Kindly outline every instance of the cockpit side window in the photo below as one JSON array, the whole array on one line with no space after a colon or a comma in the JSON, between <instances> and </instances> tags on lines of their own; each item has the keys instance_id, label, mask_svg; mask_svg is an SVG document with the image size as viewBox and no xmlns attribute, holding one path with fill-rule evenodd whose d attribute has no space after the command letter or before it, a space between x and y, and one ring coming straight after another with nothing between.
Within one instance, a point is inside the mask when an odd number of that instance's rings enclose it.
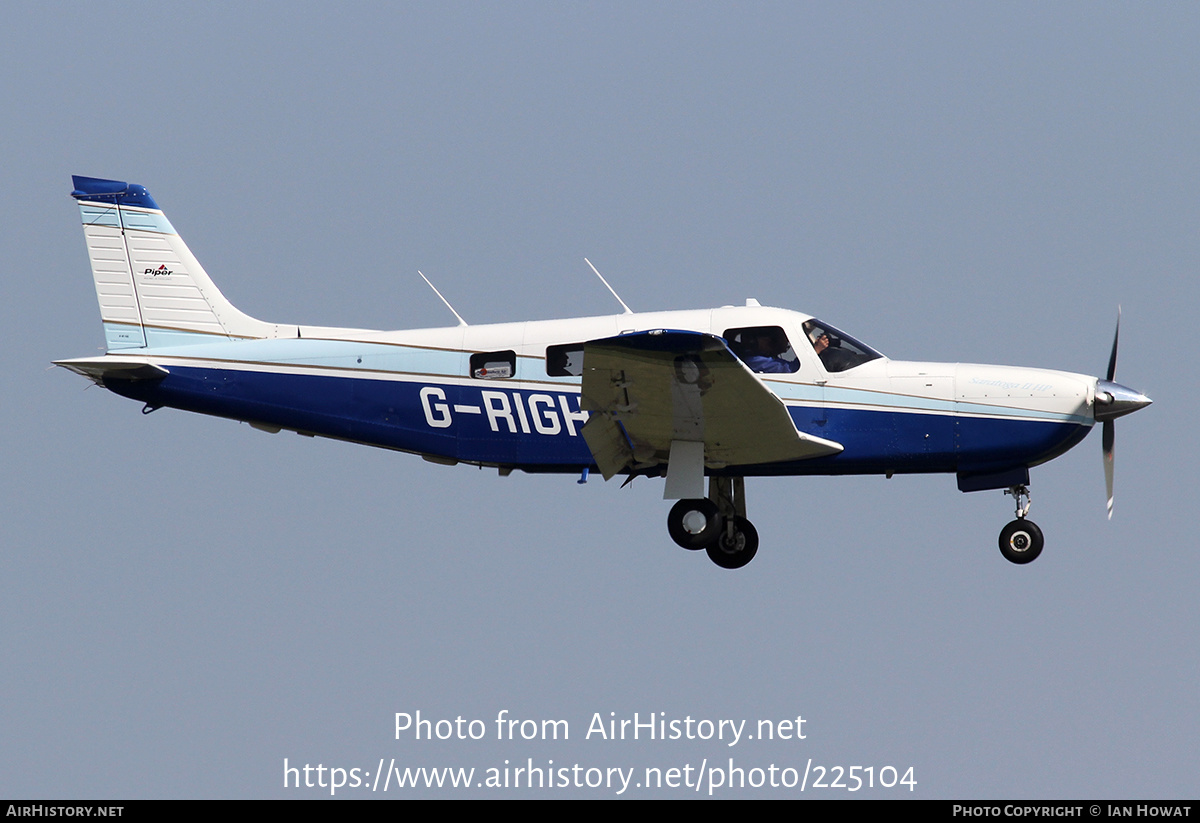
<instances>
[{"instance_id":1,"label":"cockpit side window","mask_svg":"<svg viewBox=\"0 0 1200 823\"><path fill-rule=\"evenodd\" d=\"M728 329L724 334L725 339L731 350L755 373L795 373L800 369L800 363L783 329L777 326L764 326Z\"/></svg>"},{"instance_id":2,"label":"cockpit side window","mask_svg":"<svg viewBox=\"0 0 1200 823\"><path fill-rule=\"evenodd\" d=\"M831 373L843 372L875 359L882 357L882 355L859 341L814 318L804 323L803 328L805 333L826 370Z\"/></svg>"}]
</instances>

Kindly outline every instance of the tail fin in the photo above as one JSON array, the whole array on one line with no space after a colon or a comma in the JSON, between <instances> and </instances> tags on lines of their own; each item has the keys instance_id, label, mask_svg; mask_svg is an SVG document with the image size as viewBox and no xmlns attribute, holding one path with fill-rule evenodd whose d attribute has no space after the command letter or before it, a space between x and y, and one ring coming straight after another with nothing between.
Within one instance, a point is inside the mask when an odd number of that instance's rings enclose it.
<instances>
[{"instance_id":1,"label":"tail fin","mask_svg":"<svg viewBox=\"0 0 1200 823\"><path fill-rule=\"evenodd\" d=\"M109 351L137 348L150 348L213 341L215 336L230 338L260 338L277 336L277 327L242 314L220 293L143 185L74 175L72 196L78 201Z\"/></svg>"}]
</instances>

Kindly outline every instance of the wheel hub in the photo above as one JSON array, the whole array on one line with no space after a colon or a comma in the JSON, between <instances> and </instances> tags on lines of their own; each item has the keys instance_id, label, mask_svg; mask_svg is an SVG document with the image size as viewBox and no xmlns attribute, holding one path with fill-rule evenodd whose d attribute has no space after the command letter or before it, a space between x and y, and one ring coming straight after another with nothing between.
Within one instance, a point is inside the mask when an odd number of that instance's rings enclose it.
<instances>
[{"instance_id":1,"label":"wheel hub","mask_svg":"<svg viewBox=\"0 0 1200 823\"><path fill-rule=\"evenodd\" d=\"M745 549L746 538L742 532L738 531L731 535L723 533L719 539L718 544L720 549L724 552L730 554L735 554Z\"/></svg>"},{"instance_id":2,"label":"wheel hub","mask_svg":"<svg viewBox=\"0 0 1200 823\"><path fill-rule=\"evenodd\" d=\"M1044 543L1044 538L1039 527L1031 521L1021 518L1007 524L1001 532L999 539L999 548L1006 559L1013 563L1020 564L1026 564L1036 559L1041 553Z\"/></svg>"},{"instance_id":3,"label":"wheel hub","mask_svg":"<svg viewBox=\"0 0 1200 823\"><path fill-rule=\"evenodd\" d=\"M693 510L686 513L681 520L683 527L689 534L696 535L701 533L707 526L708 520L705 514L697 510Z\"/></svg>"}]
</instances>

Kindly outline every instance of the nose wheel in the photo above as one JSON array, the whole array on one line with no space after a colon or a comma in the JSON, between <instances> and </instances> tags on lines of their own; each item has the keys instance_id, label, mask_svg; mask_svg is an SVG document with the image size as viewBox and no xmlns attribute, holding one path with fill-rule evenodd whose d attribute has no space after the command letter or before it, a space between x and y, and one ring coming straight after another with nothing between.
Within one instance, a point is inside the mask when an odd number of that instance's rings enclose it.
<instances>
[{"instance_id":1,"label":"nose wheel","mask_svg":"<svg viewBox=\"0 0 1200 823\"><path fill-rule=\"evenodd\" d=\"M1002 530L999 537L999 548L1005 558L1015 564L1027 564L1039 557L1044 545L1044 537L1040 528L1026 517L1031 506L1031 496L1027 487L1020 485L1005 490L1005 494L1011 494L1014 498L1016 506L1016 519L1007 524Z\"/></svg>"},{"instance_id":2,"label":"nose wheel","mask_svg":"<svg viewBox=\"0 0 1200 823\"><path fill-rule=\"evenodd\" d=\"M672 508L667 519L668 533L680 547L693 551L703 549L717 566L727 569L741 568L750 562L757 552L759 541L757 531L745 516L744 479L711 477L709 483L709 498L679 500Z\"/></svg>"}]
</instances>

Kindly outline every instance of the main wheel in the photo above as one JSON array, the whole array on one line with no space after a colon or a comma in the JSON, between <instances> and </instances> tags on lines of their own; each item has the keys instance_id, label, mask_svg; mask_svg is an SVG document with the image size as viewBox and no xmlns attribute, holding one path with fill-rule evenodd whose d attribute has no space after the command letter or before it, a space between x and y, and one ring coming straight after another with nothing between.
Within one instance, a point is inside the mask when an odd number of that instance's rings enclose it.
<instances>
[{"instance_id":1,"label":"main wheel","mask_svg":"<svg viewBox=\"0 0 1200 823\"><path fill-rule=\"evenodd\" d=\"M1029 563L1036 559L1043 549L1044 539L1042 532L1036 524L1026 519L1017 519L1006 525L1000 534L999 541L999 548L1006 559L1015 564L1024 564Z\"/></svg>"},{"instance_id":2,"label":"main wheel","mask_svg":"<svg viewBox=\"0 0 1200 823\"><path fill-rule=\"evenodd\" d=\"M745 517L735 516L732 520L732 536L728 526L723 526L715 540L706 547L707 554L716 565L726 569L738 569L748 564L756 554L759 542L757 531Z\"/></svg>"},{"instance_id":3,"label":"main wheel","mask_svg":"<svg viewBox=\"0 0 1200 823\"><path fill-rule=\"evenodd\" d=\"M707 498L679 500L671 509L667 519L668 532L676 544L688 550L700 550L717 538L721 520L717 506Z\"/></svg>"}]
</instances>

